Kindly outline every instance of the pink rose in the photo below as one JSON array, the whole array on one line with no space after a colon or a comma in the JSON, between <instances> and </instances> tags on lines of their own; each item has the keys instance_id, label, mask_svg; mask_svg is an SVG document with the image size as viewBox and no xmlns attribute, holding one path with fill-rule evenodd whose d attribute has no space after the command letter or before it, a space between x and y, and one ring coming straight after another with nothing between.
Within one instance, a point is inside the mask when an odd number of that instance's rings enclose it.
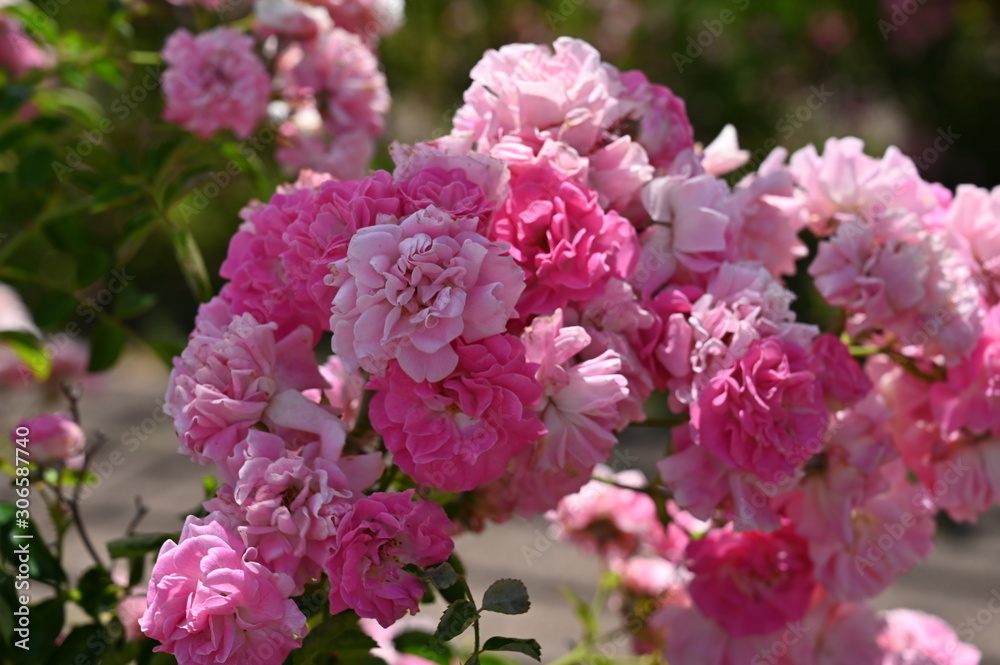
<instances>
[{"instance_id":1,"label":"pink rose","mask_svg":"<svg viewBox=\"0 0 1000 665\"><path fill-rule=\"evenodd\" d=\"M19 422L11 431L10 436L16 447L21 447L16 441L28 439L24 449L28 454L28 460L40 465L61 464L73 466L81 462L86 442L86 436L78 424L64 414L57 413L53 414L44 414Z\"/></svg>"},{"instance_id":2,"label":"pink rose","mask_svg":"<svg viewBox=\"0 0 1000 665\"><path fill-rule=\"evenodd\" d=\"M424 567L442 563L451 555L454 545L449 535L450 522L440 505L420 499L413 501L414 489L395 494L377 493L358 501L340 523L334 548L324 566L330 581L330 610L333 615L350 608L362 617L375 619L384 627L388 627L407 613L415 614L426 587L423 581L402 569L408 564Z\"/></svg>"},{"instance_id":3,"label":"pink rose","mask_svg":"<svg viewBox=\"0 0 1000 665\"><path fill-rule=\"evenodd\" d=\"M883 613L886 625L878 637L878 643L883 651L882 665L979 665L982 655L978 649L970 644L959 641L953 628L939 618L919 611L904 609L896 609Z\"/></svg>"},{"instance_id":4,"label":"pink rose","mask_svg":"<svg viewBox=\"0 0 1000 665\"><path fill-rule=\"evenodd\" d=\"M627 279L638 255L638 243L633 226L616 212L603 212L597 202L596 193L566 178L549 164L541 164L514 172L511 195L498 213L493 230L493 238L511 244L511 255L524 270L527 287L518 304L518 313L523 317L533 314L547 314L574 301L585 301L602 293L607 282L613 278Z\"/></svg>"},{"instance_id":5,"label":"pink rose","mask_svg":"<svg viewBox=\"0 0 1000 665\"><path fill-rule=\"evenodd\" d=\"M397 223L386 222L359 230L351 239L346 258L335 265L334 270L343 280L334 302L331 326L333 333L333 350L350 370L358 366L375 375L383 374L393 358L414 381L441 381L456 369L459 359L453 344L459 337L469 344L504 331L524 286L522 273L507 252L506 244L492 242L433 207L416 212Z\"/></svg>"},{"instance_id":6,"label":"pink rose","mask_svg":"<svg viewBox=\"0 0 1000 665\"><path fill-rule=\"evenodd\" d=\"M239 137L246 138L266 115L271 85L270 79L261 62L253 52L254 39L227 27L220 27L195 36L182 28L169 36L163 51L163 57L168 66L162 81L166 105L164 119L181 125L205 140L219 129L229 128Z\"/></svg>"},{"instance_id":7,"label":"pink rose","mask_svg":"<svg viewBox=\"0 0 1000 665\"><path fill-rule=\"evenodd\" d=\"M804 351L774 338L766 338L752 343L746 354L732 367L720 371L710 380L696 403L691 405L691 421L700 444L729 466L755 474L761 479L776 482L792 474L812 456L810 441L818 440L829 419L821 387L815 376L804 368Z\"/></svg>"},{"instance_id":8,"label":"pink rose","mask_svg":"<svg viewBox=\"0 0 1000 665\"><path fill-rule=\"evenodd\" d=\"M188 516L178 543L168 540L160 550L148 586L148 606L140 621L142 633L162 643L154 650L173 654L180 665L214 665L225 662L249 662L262 658L269 662L282 662L291 651L299 646L307 630L305 617L290 597L291 581L286 577L274 574L255 560L256 550L247 548L224 517L211 515L203 519Z\"/></svg>"},{"instance_id":9,"label":"pink rose","mask_svg":"<svg viewBox=\"0 0 1000 665\"><path fill-rule=\"evenodd\" d=\"M812 565L808 556L808 542L788 528L783 528L771 533L753 531L735 532L729 529L714 529L699 540L692 540L687 547L688 567L695 576L690 585L691 596L699 610L707 617L715 620L726 632L735 637L765 634L802 618L807 611L815 585L812 575Z\"/></svg>"},{"instance_id":10,"label":"pink rose","mask_svg":"<svg viewBox=\"0 0 1000 665\"><path fill-rule=\"evenodd\" d=\"M541 394L541 386L535 377L536 364L526 362L521 341L510 335L495 335L470 344L460 342L454 349L458 358L456 369L442 380L417 382L396 363L391 363L384 376L374 379L369 387L376 391L370 406L371 421L394 456L394 463L416 480L445 491L467 491L499 477L512 457L538 440L546 431L533 409Z\"/></svg>"}]
</instances>

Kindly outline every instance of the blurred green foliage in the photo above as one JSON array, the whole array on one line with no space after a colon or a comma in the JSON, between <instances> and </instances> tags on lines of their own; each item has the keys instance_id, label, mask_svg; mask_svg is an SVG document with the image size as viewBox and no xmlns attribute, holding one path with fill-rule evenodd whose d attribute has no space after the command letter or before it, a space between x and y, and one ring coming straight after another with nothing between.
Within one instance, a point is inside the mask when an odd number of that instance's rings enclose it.
<instances>
[{"instance_id":1,"label":"blurred green foliage","mask_svg":"<svg viewBox=\"0 0 1000 665\"><path fill-rule=\"evenodd\" d=\"M699 141L708 143L726 123L733 123L757 161L775 144L794 149L830 136L855 135L864 138L875 155L892 143L920 159L926 178L952 186L965 181L987 186L1000 182L1000 166L991 158L1000 148L995 115L1000 99L1000 5L984 0L847 0L803 3L788 0L409 0L405 27L382 42L381 52L394 101L385 140L417 141L446 134L472 68L486 49L517 41L549 42L560 34L583 38L597 46L609 62L623 69L639 68L684 98ZM125 334L152 342L167 357L186 339L199 295L219 286L218 270L242 206L255 197L266 198L287 175L280 172L271 157L273 142L252 151L229 134L204 142L161 120L159 49L176 25L200 31L220 22L216 14L168 4L165 0L38 0L11 8L58 57L56 69L0 82L0 277L22 292L42 325L55 333L74 323L106 337L103 348L114 350ZM115 268L134 276L124 293L100 310L85 304L104 289ZM389 167L388 153L381 151L375 166ZM247 25L239 11L226 18Z\"/></svg>"}]
</instances>

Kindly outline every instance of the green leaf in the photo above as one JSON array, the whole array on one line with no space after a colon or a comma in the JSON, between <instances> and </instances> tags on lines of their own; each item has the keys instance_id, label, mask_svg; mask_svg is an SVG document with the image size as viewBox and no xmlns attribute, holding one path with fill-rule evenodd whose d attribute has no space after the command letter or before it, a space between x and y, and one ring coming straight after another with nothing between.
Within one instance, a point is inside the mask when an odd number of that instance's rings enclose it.
<instances>
[{"instance_id":1,"label":"green leaf","mask_svg":"<svg viewBox=\"0 0 1000 665\"><path fill-rule=\"evenodd\" d=\"M124 320L133 318L145 313L155 306L159 301L158 296L141 291L138 287L132 285L127 288L123 289L115 301L115 313L118 318Z\"/></svg>"},{"instance_id":2,"label":"green leaf","mask_svg":"<svg viewBox=\"0 0 1000 665\"><path fill-rule=\"evenodd\" d=\"M178 263L193 294L202 302L209 300L212 295L211 281L200 250L194 236L189 230L183 229L171 234Z\"/></svg>"},{"instance_id":3,"label":"green leaf","mask_svg":"<svg viewBox=\"0 0 1000 665\"><path fill-rule=\"evenodd\" d=\"M370 650L377 647L377 643L371 638L361 631L357 624L359 618L352 612L342 612L336 615L329 617L318 626L312 629L303 641L302 647L294 653L294 665L325 665L335 653L339 658L338 662L363 662L363 658L370 656Z\"/></svg>"},{"instance_id":4,"label":"green leaf","mask_svg":"<svg viewBox=\"0 0 1000 665\"><path fill-rule=\"evenodd\" d=\"M150 340L147 342L159 358L169 367L173 367L173 358L181 355L185 347L180 343L170 340Z\"/></svg>"},{"instance_id":5,"label":"green leaf","mask_svg":"<svg viewBox=\"0 0 1000 665\"><path fill-rule=\"evenodd\" d=\"M414 567L414 570L409 571L421 579L432 583L437 589L442 590L451 587L457 583L461 578L451 565L447 561L437 565L421 569Z\"/></svg>"},{"instance_id":6,"label":"green leaf","mask_svg":"<svg viewBox=\"0 0 1000 665\"><path fill-rule=\"evenodd\" d=\"M36 305L33 309L36 324L43 329L52 328L61 325L73 315L79 305L79 300L66 293L47 289L39 298Z\"/></svg>"},{"instance_id":7,"label":"green leaf","mask_svg":"<svg viewBox=\"0 0 1000 665\"><path fill-rule=\"evenodd\" d=\"M130 558L144 555L149 552L158 552L163 543L171 539L175 541L179 538L178 534L162 533L143 533L108 541L107 546L110 557L114 559L121 558Z\"/></svg>"},{"instance_id":8,"label":"green leaf","mask_svg":"<svg viewBox=\"0 0 1000 665\"><path fill-rule=\"evenodd\" d=\"M504 651L521 653L527 655L536 660L540 661L541 657L541 649L539 643L533 639L512 638L504 637L492 637L487 639L482 650L491 651Z\"/></svg>"},{"instance_id":9,"label":"green leaf","mask_svg":"<svg viewBox=\"0 0 1000 665\"><path fill-rule=\"evenodd\" d=\"M91 333L91 354L88 372L93 373L103 371L113 366L124 350L127 339L127 333L122 327L100 319Z\"/></svg>"},{"instance_id":10,"label":"green leaf","mask_svg":"<svg viewBox=\"0 0 1000 665\"><path fill-rule=\"evenodd\" d=\"M81 577L78 583L81 598L80 604L86 612L96 620L100 620L100 614L116 606L116 594L117 588L111 579L107 571L100 567L95 566L86 571Z\"/></svg>"},{"instance_id":11,"label":"green leaf","mask_svg":"<svg viewBox=\"0 0 1000 665\"><path fill-rule=\"evenodd\" d=\"M0 541L2 541L2 552L0 558L8 562L16 568L19 562L14 559L21 556L14 551L23 551L23 546L27 545L29 554L27 563L30 577L53 585L65 581L66 575L46 545L44 539L31 519L26 520L27 526L22 526L17 516L17 507L12 503L0 502Z\"/></svg>"},{"instance_id":12,"label":"green leaf","mask_svg":"<svg viewBox=\"0 0 1000 665\"><path fill-rule=\"evenodd\" d=\"M449 647L433 635L418 631L406 631L396 636L393 641L396 650L403 653L419 656L440 665L450 665L452 658L452 653Z\"/></svg>"},{"instance_id":13,"label":"green leaf","mask_svg":"<svg viewBox=\"0 0 1000 665\"><path fill-rule=\"evenodd\" d=\"M473 603L466 599L461 599L451 604L444 612L435 631L435 637L442 641L448 641L463 633L479 616Z\"/></svg>"},{"instance_id":14,"label":"green leaf","mask_svg":"<svg viewBox=\"0 0 1000 665\"><path fill-rule=\"evenodd\" d=\"M47 379L51 372L51 358L37 338L30 334L11 331L0 332L0 339L7 345L29 370L36 380L43 381Z\"/></svg>"},{"instance_id":15,"label":"green leaf","mask_svg":"<svg viewBox=\"0 0 1000 665\"><path fill-rule=\"evenodd\" d=\"M479 654L474 653L466 660L464 665L480 665Z\"/></svg>"},{"instance_id":16,"label":"green leaf","mask_svg":"<svg viewBox=\"0 0 1000 665\"><path fill-rule=\"evenodd\" d=\"M483 598L483 610L512 615L522 614L528 611L530 607L528 592L523 582L516 579L500 579L493 583L486 591Z\"/></svg>"}]
</instances>

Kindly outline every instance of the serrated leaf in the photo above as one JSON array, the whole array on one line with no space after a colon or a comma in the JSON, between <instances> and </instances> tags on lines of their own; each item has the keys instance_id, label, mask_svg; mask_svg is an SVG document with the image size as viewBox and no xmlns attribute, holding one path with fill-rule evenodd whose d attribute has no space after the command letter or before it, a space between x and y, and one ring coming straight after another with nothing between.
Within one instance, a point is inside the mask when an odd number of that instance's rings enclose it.
<instances>
[{"instance_id":1,"label":"serrated leaf","mask_svg":"<svg viewBox=\"0 0 1000 665\"><path fill-rule=\"evenodd\" d=\"M447 561L437 565L417 570L414 574L424 580L432 583L436 588L441 590L449 588L456 584L462 578Z\"/></svg>"},{"instance_id":2,"label":"serrated leaf","mask_svg":"<svg viewBox=\"0 0 1000 665\"><path fill-rule=\"evenodd\" d=\"M483 598L483 609L494 612L513 615L522 614L528 611L530 607L530 602L527 589L522 581L515 579L500 579L493 583L486 591Z\"/></svg>"},{"instance_id":3,"label":"serrated leaf","mask_svg":"<svg viewBox=\"0 0 1000 665\"><path fill-rule=\"evenodd\" d=\"M107 546L110 558L130 558L144 555L149 552L158 552L163 543L170 539L177 540L179 534L161 533L142 533L108 541Z\"/></svg>"},{"instance_id":4,"label":"serrated leaf","mask_svg":"<svg viewBox=\"0 0 1000 665\"><path fill-rule=\"evenodd\" d=\"M443 642L453 639L464 632L478 617L475 605L467 599L461 599L449 605L444 612L435 631L435 637Z\"/></svg>"},{"instance_id":5,"label":"serrated leaf","mask_svg":"<svg viewBox=\"0 0 1000 665\"><path fill-rule=\"evenodd\" d=\"M364 658L370 655L370 650L377 647L377 643L361 631L357 624L359 618L351 612L343 612L327 618L320 624L310 631L303 641L302 647L294 653L294 665L310 665L330 662L331 656L337 654L339 658L338 662L364 662Z\"/></svg>"},{"instance_id":6,"label":"serrated leaf","mask_svg":"<svg viewBox=\"0 0 1000 665\"><path fill-rule=\"evenodd\" d=\"M531 657L536 660L540 661L541 657L541 648L538 642L533 639L529 639L502 637L490 637L484 644L483 649L487 651L502 651L522 653Z\"/></svg>"},{"instance_id":7,"label":"serrated leaf","mask_svg":"<svg viewBox=\"0 0 1000 665\"><path fill-rule=\"evenodd\" d=\"M114 607L116 603L116 588L107 571L97 566L91 568L82 575L78 583L78 587L81 596L80 603L84 610L98 621L101 613Z\"/></svg>"}]
</instances>

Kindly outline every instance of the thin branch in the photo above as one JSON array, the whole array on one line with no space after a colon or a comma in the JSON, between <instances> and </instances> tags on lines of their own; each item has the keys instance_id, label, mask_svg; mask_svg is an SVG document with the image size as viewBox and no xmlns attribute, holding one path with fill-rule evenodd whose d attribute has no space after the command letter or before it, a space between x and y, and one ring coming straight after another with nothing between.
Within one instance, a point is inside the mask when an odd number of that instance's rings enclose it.
<instances>
[{"instance_id":1,"label":"thin branch","mask_svg":"<svg viewBox=\"0 0 1000 665\"><path fill-rule=\"evenodd\" d=\"M130 536L134 535L136 529L142 520L148 513L148 509L143 502L141 496L137 495L135 499L136 512L126 528L125 533L126 536Z\"/></svg>"}]
</instances>

